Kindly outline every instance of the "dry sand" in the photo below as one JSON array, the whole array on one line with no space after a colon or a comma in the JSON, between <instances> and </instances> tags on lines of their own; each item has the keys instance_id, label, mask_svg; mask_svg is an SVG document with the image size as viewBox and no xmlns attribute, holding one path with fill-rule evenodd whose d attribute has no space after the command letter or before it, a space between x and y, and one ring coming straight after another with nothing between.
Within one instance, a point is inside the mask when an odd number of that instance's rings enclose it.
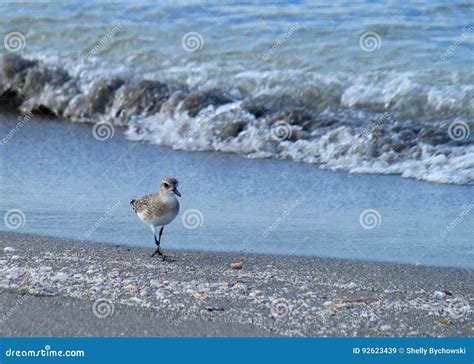
<instances>
[{"instance_id":1,"label":"dry sand","mask_svg":"<svg viewBox=\"0 0 474 364\"><path fill-rule=\"evenodd\" d=\"M0 233L0 336L411 336L415 337L474 336L474 326L471 309L474 303L473 270L469 270L320 258L182 251L166 251L177 261L165 262L149 256L154 248L146 249L74 241L31 235ZM231 269L230 264L243 260L243 269Z\"/></svg>"}]
</instances>

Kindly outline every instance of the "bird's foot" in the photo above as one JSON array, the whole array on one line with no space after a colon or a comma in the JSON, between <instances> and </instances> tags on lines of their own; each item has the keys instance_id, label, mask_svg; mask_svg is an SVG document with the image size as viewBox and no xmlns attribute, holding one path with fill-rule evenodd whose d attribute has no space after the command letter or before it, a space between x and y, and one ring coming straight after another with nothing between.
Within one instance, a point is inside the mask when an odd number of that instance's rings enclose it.
<instances>
[{"instance_id":1,"label":"bird's foot","mask_svg":"<svg viewBox=\"0 0 474 364\"><path fill-rule=\"evenodd\" d=\"M162 253L164 252L160 251L162 250L158 248L154 253L149 256L151 257L155 257L153 256L159 255L162 259L162 261L170 262L174 262L176 260Z\"/></svg>"},{"instance_id":2,"label":"bird's foot","mask_svg":"<svg viewBox=\"0 0 474 364\"><path fill-rule=\"evenodd\" d=\"M158 254L158 255L163 256L163 255L159 248L155 251L155 252L150 255L150 257L153 257Z\"/></svg>"}]
</instances>

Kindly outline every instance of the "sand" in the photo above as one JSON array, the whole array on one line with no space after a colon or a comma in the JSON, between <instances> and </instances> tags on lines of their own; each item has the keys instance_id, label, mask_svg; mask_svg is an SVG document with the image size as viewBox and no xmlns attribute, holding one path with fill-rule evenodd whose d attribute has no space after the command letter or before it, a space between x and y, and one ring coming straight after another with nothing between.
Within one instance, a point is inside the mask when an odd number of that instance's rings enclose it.
<instances>
[{"instance_id":1,"label":"sand","mask_svg":"<svg viewBox=\"0 0 474 364\"><path fill-rule=\"evenodd\" d=\"M75 241L32 235L0 233L0 336L7 336L242 336L344 336L402 336L419 337L474 336L474 326L471 308L474 303L473 270L320 258L184 251L166 251L176 261L163 263L159 258L149 258L153 248L147 249ZM230 264L243 261L243 269L231 269Z\"/></svg>"}]
</instances>

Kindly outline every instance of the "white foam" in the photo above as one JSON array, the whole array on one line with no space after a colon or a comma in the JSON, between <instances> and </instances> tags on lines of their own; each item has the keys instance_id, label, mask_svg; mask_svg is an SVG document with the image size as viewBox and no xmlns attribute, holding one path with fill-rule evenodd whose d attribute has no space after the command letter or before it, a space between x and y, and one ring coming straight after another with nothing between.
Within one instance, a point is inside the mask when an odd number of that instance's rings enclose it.
<instances>
[{"instance_id":1,"label":"white foam","mask_svg":"<svg viewBox=\"0 0 474 364\"><path fill-rule=\"evenodd\" d=\"M277 141L271 138L270 126L239 108L239 104L235 103L217 107L209 106L200 112L196 118L190 118L185 111L171 116L162 114L143 119L136 125L129 128L127 135L132 140L145 140L158 145L166 145L176 149L192 151L216 151L237 153L250 158L268 158L268 157L320 164L322 168L333 170L343 170L354 173L398 174L404 177L440 183L474 184L474 146L435 146L419 143L412 153L398 154L393 151L386 152L375 158L371 156L371 140L360 135L360 131L345 125L328 131L320 137L311 140ZM219 135L226 125L236 121L247 123L246 128L235 137L221 139Z\"/></svg>"},{"instance_id":2,"label":"white foam","mask_svg":"<svg viewBox=\"0 0 474 364\"><path fill-rule=\"evenodd\" d=\"M197 116L191 118L180 102L176 107L173 96L165 102L159 113L150 116L132 115L130 119L116 117L126 103L120 90L115 95L115 99L105 114L91 115L84 112L84 94L89 93L93 82L97 82L99 75L110 77L121 70L100 67L93 69L98 63L93 58L72 68L69 61L43 55L42 60L65 65L81 89L76 96L68 96L62 86L45 85L40 91L28 95L20 109L25 113L41 105L74 121L95 122L105 120L128 127L127 136L130 140L141 140L178 149L193 151L216 151L237 153L250 158L265 158L270 157L318 164L330 170L344 170L353 173L371 173L398 174L404 177L442 183L474 184L474 148L472 144L459 145L449 144L432 145L416 140L399 152L389 148L372 151L375 141L371 134L361 136L370 124L369 119L377 113L389 111L391 117L382 132L391 133L390 128L395 121L401 121L406 129L423 127L430 121L428 132L440 132L434 126L452 120L469 123L474 115L474 86L461 82L459 74L449 74L441 81L428 72L377 72L361 75L339 74L323 75L303 70L287 70L283 69L268 71L249 70L234 64L234 75L229 77L229 64L222 65L217 61L199 64L192 62L170 65L159 70L160 75L166 73L169 78L183 80L191 87L217 87L231 93L236 99L253 101L262 96L272 104L273 112L304 107L325 119L338 119L335 124L326 128L320 127L312 131L304 130L298 125L291 125L292 140L279 140L272 137L269 119L257 118L242 107L242 101L238 101L219 106L210 105L200 110ZM460 79L456 84L448 78ZM290 124L292 120L281 120Z\"/></svg>"}]
</instances>

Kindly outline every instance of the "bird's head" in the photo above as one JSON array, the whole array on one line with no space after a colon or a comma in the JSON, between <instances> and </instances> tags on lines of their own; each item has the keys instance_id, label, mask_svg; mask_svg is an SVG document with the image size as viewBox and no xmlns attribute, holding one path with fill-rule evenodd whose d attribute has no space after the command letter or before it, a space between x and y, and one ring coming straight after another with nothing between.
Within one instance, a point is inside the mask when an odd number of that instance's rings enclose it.
<instances>
[{"instance_id":1,"label":"bird's head","mask_svg":"<svg viewBox=\"0 0 474 364\"><path fill-rule=\"evenodd\" d=\"M178 180L172 177L167 177L161 181L160 186L160 193L165 194L176 194L176 195L181 197L181 193L177 190L178 185Z\"/></svg>"}]
</instances>

